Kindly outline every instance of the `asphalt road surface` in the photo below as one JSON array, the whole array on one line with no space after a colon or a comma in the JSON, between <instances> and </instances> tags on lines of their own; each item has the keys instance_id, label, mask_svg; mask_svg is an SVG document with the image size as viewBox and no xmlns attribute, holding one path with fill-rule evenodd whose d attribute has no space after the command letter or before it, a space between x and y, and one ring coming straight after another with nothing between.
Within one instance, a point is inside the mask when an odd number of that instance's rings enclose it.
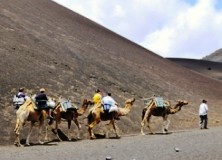
<instances>
[{"instance_id":1,"label":"asphalt road surface","mask_svg":"<svg viewBox=\"0 0 222 160\"><path fill-rule=\"evenodd\" d=\"M85 140L66 142L51 142L47 144L41 145L36 144L31 146L23 147L8 146L4 146L0 147L0 160L45 160L43 159L51 160L106 160L107 157L111 157L112 160L204 160L222 160L222 127L217 128L212 128L205 130L197 130L176 131L166 135L160 134L151 135L147 135L143 136L139 134L137 135L133 135L123 136L119 139L113 139L115 138L107 139Z\"/></svg>"}]
</instances>

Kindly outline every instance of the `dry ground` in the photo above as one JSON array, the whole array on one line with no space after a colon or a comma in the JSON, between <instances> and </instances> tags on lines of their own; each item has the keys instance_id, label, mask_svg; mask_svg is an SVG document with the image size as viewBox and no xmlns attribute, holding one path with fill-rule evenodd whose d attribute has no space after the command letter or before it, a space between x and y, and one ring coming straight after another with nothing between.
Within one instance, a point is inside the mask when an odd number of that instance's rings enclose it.
<instances>
[{"instance_id":1,"label":"dry ground","mask_svg":"<svg viewBox=\"0 0 222 160\"><path fill-rule=\"evenodd\" d=\"M216 128L211 128L207 130L186 130L176 131L166 135L161 134L151 135L147 135L143 136L139 134L122 136L120 139L106 139L88 140L84 140L72 142L63 142L59 143L53 142L43 145L37 145L37 144L27 147L23 147L19 148L14 146L0 147L0 155L1 159L8 160L26 160L30 159L35 160L43 159L52 160L66 159L87 160L104 160L108 157L112 157L113 160L146 160L144 159L154 160L158 159L159 160L189 160L187 159L200 160L204 159L207 160L220 160L222 155L221 148L222 143L221 141L222 135L221 137L222 127Z\"/></svg>"}]
</instances>

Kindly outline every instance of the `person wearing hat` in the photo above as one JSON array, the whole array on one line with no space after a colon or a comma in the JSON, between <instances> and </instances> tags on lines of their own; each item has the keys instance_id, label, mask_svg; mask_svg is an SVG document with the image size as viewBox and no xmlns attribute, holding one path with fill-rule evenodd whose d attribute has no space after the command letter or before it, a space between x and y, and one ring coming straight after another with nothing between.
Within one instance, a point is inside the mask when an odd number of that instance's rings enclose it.
<instances>
[{"instance_id":1,"label":"person wearing hat","mask_svg":"<svg viewBox=\"0 0 222 160\"><path fill-rule=\"evenodd\" d=\"M45 92L45 90L46 89L42 88L41 87L40 92L36 97L37 98L35 98L37 103L37 107L39 110L44 109L48 110L49 111L48 114L48 118L53 118L51 115L52 110L51 112L51 110L47 105L48 98Z\"/></svg>"},{"instance_id":2,"label":"person wearing hat","mask_svg":"<svg viewBox=\"0 0 222 160\"><path fill-rule=\"evenodd\" d=\"M202 102L199 107L199 111L200 123L200 129L209 129L207 128L208 118L207 114L208 112L208 107L207 102L204 98L204 100L202 100Z\"/></svg>"}]
</instances>

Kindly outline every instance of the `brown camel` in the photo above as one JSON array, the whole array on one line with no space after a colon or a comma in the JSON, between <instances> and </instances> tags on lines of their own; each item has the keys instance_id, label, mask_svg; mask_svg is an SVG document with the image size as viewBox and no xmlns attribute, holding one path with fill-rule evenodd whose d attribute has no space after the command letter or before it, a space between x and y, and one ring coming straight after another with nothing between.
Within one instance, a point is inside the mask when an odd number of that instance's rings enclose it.
<instances>
[{"instance_id":1,"label":"brown camel","mask_svg":"<svg viewBox=\"0 0 222 160\"><path fill-rule=\"evenodd\" d=\"M147 122L147 126L152 134L154 134L150 126L150 119L152 115L155 116L159 116L163 117L163 122L162 131L163 133L167 133L168 132L168 128L170 123L170 119L169 121L168 116L170 114L174 114L181 110L181 107L188 104L188 102L186 101L177 101L176 105L173 107L171 107L169 102L166 101L167 104L168 102L167 106L165 106L161 108L156 106L156 103L154 102L154 98L152 98L147 105L148 106L144 108L142 112L141 132L142 135L145 135L143 130L145 123L146 120Z\"/></svg>"},{"instance_id":2,"label":"brown camel","mask_svg":"<svg viewBox=\"0 0 222 160\"><path fill-rule=\"evenodd\" d=\"M93 128L101 121L110 121L109 125L112 125L116 135L116 137L120 137L119 136L117 133L115 123L115 118L116 114L115 112L107 113L106 114L103 110L102 104L100 107L95 107L95 109L91 110L88 116L88 131L91 139L95 139L95 136L93 132ZM130 111L132 106L135 101L135 98L131 99L126 100L124 108L118 107L118 116L126 116Z\"/></svg>"},{"instance_id":3,"label":"brown camel","mask_svg":"<svg viewBox=\"0 0 222 160\"><path fill-rule=\"evenodd\" d=\"M81 125L79 123L77 118L85 113L88 107L92 102L87 100L88 99L84 99L81 107L77 108L79 109L73 108L67 109L67 111L64 111L62 108L61 103L58 103L55 108L53 112L54 113L54 117L56 122L55 128L56 134L59 140L62 141L58 134L58 124L62 123L61 122L61 119L65 119L68 123L68 140L71 140L70 135L71 121L73 120L76 125L78 129L78 133L77 138L80 139L80 133Z\"/></svg>"},{"instance_id":4,"label":"brown camel","mask_svg":"<svg viewBox=\"0 0 222 160\"><path fill-rule=\"evenodd\" d=\"M16 135L16 139L14 143L15 145L20 146L21 146L20 139L19 135L22 128L28 120L29 122L30 120L30 127L28 135L26 139L26 145L30 145L29 143L29 139L31 135L34 125L37 121L39 123L38 128L39 126L38 136L38 140L40 144L41 144L45 143L40 140L43 123L46 122L46 131L45 140L48 140L48 122L46 120L47 115L47 111L45 110L35 110L36 106L34 102L33 102L31 98L27 98L24 104L20 106L16 113L17 118L16 121L16 126L14 130L14 131Z\"/></svg>"}]
</instances>

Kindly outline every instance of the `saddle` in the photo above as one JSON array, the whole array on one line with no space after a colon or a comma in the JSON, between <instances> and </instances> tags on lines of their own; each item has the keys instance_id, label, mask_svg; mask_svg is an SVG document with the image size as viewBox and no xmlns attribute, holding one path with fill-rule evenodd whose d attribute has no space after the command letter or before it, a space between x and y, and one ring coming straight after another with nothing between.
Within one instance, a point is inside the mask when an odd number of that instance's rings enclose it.
<instances>
[{"instance_id":1,"label":"saddle","mask_svg":"<svg viewBox=\"0 0 222 160\"><path fill-rule=\"evenodd\" d=\"M170 103L162 98L163 97L154 97L150 98L144 99L144 106L147 106L150 102L152 99L157 107L158 108L163 108L171 106L170 105Z\"/></svg>"},{"instance_id":2,"label":"saddle","mask_svg":"<svg viewBox=\"0 0 222 160\"><path fill-rule=\"evenodd\" d=\"M158 108L163 108L164 106L164 101L162 97L155 97L154 100L155 104L157 107Z\"/></svg>"},{"instance_id":3,"label":"saddle","mask_svg":"<svg viewBox=\"0 0 222 160\"><path fill-rule=\"evenodd\" d=\"M66 112L67 111L74 111L78 109L76 106L72 106L71 101L67 100L61 102L61 106L62 110Z\"/></svg>"}]
</instances>

